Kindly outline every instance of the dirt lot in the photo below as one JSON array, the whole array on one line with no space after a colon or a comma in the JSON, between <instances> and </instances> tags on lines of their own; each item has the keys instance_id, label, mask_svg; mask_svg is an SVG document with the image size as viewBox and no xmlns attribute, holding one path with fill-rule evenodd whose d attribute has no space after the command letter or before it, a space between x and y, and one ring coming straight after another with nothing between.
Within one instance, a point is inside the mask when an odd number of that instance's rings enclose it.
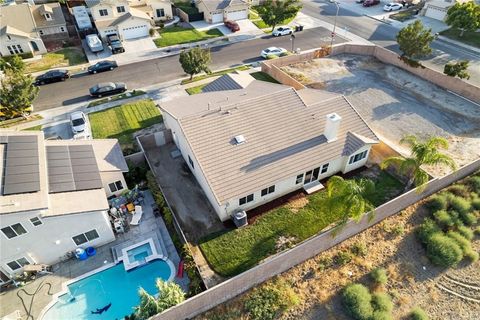
<instances>
[{"instance_id":1,"label":"dirt lot","mask_svg":"<svg viewBox=\"0 0 480 320\"><path fill-rule=\"evenodd\" d=\"M354 282L369 283L368 272L376 267L382 267L387 270L389 278L386 288L380 289L389 293L394 299L393 319L406 319L409 312L413 307L418 306L425 310L432 319L441 319L470 320L477 319L480 312L480 261L472 264L464 262L455 268L444 271L428 262L424 251L414 233L414 227L418 225L427 214L426 210L418 204L408 208L401 213L392 217L356 236L281 275L281 278L289 282L300 299L300 303L281 316L280 319L287 320L350 319L344 313L338 293L346 284ZM244 296L241 296L197 318L202 320L213 319L249 319L242 309ZM366 253L363 257L357 256L350 262L342 266L332 265L324 268L326 261L330 261L341 251L346 252L359 243L366 245ZM478 236L472 244L474 251L480 250L480 242Z\"/></svg>"},{"instance_id":2,"label":"dirt lot","mask_svg":"<svg viewBox=\"0 0 480 320\"><path fill-rule=\"evenodd\" d=\"M442 89L407 72L395 67L383 64L374 58L354 55L341 55L331 58L322 58L281 68L298 80L310 87L334 92L345 95L352 104L380 137L401 152L408 151L398 144L399 140L406 134L413 134L421 136L433 135L446 137L450 143L450 147L448 151L460 166L480 157L480 107ZM442 171L432 171L433 174L442 174Z\"/></svg>"}]
</instances>

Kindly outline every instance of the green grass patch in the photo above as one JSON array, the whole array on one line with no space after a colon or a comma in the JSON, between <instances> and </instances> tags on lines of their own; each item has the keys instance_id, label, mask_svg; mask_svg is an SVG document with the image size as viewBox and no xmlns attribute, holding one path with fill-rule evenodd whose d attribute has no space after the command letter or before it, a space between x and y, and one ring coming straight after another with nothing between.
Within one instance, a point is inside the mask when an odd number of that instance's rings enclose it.
<instances>
[{"instance_id":1,"label":"green grass patch","mask_svg":"<svg viewBox=\"0 0 480 320\"><path fill-rule=\"evenodd\" d=\"M133 142L132 133L143 128L149 127L162 121L162 117L159 110L152 100L141 100L130 103L88 114L91 126L93 138L97 139L108 138L114 138L118 139L123 149L128 148L132 148Z\"/></svg>"},{"instance_id":2,"label":"green grass patch","mask_svg":"<svg viewBox=\"0 0 480 320\"><path fill-rule=\"evenodd\" d=\"M267 257L276 252L276 243L280 236L289 238L293 237L293 242L297 243L317 234L332 224L338 221L341 216L340 211L330 212L326 205L326 192L320 192L307 196L308 204L294 213L287 205L274 209L258 218L254 223L243 228L210 235L200 241L200 247L212 269L223 276L234 276L254 266ZM403 187L400 182L393 184L393 177L385 173L378 176L374 181L380 195L374 194L368 199L377 206L381 203L389 200L390 192L384 191L380 188L393 187Z\"/></svg>"},{"instance_id":3,"label":"green grass patch","mask_svg":"<svg viewBox=\"0 0 480 320\"><path fill-rule=\"evenodd\" d=\"M119 101L120 100L130 98L141 95L146 94L146 92L141 90L132 90L134 91L124 93L101 99L90 102L87 107L88 108L100 105L109 102Z\"/></svg>"},{"instance_id":4,"label":"green grass patch","mask_svg":"<svg viewBox=\"0 0 480 320\"><path fill-rule=\"evenodd\" d=\"M238 67L226 69L210 73L211 74L203 74L198 76L194 76L192 80L188 79L182 80L181 84L184 85L184 84L188 84L193 82L198 81L212 77L219 76L230 73L234 71L239 70L241 71L250 69L250 66L246 65L243 65Z\"/></svg>"},{"instance_id":5,"label":"green grass patch","mask_svg":"<svg viewBox=\"0 0 480 320\"><path fill-rule=\"evenodd\" d=\"M414 11L415 10L404 10L406 11L401 11L390 15L389 18L399 21L403 22L413 18L415 16Z\"/></svg>"},{"instance_id":6,"label":"green grass patch","mask_svg":"<svg viewBox=\"0 0 480 320\"><path fill-rule=\"evenodd\" d=\"M203 84L198 86L192 87L185 89L186 92L190 95L192 95L202 93L202 89L209 83L205 84Z\"/></svg>"},{"instance_id":7,"label":"green grass patch","mask_svg":"<svg viewBox=\"0 0 480 320\"><path fill-rule=\"evenodd\" d=\"M457 29L453 28L451 28L440 32L441 35L456 41L458 41L475 47L480 48L480 32L465 31L462 37L460 37L460 35L461 31Z\"/></svg>"},{"instance_id":8,"label":"green grass patch","mask_svg":"<svg viewBox=\"0 0 480 320\"><path fill-rule=\"evenodd\" d=\"M216 28L204 31L199 31L195 29L191 28L175 27L171 27L160 30L160 38L155 39L153 40L157 47L165 47L178 44L182 44L196 42L223 36L220 30Z\"/></svg>"},{"instance_id":9,"label":"green grass patch","mask_svg":"<svg viewBox=\"0 0 480 320\"><path fill-rule=\"evenodd\" d=\"M257 20L261 18L259 16L258 14L255 10L251 9L249 11L249 19L253 21L253 20Z\"/></svg>"},{"instance_id":10,"label":"green grass patch","mask_svg":"<svg viewBox=\"0 0 480 320\"><path fill-rule=\"evenodd\" d=\"M42 126L44 125L38 125L36 126L31 127L23 129L21 130L23 131L38 131L42 130Z\"/></svg>"},{"instance_id":11,"label":"green grass patch","mask_svg":"<svg viewBox=\"0 0 480 320\"><path fill-rule=\"evenodd\" d=\"M53 68L72 66L80 64L86 63L87 61L86 57L81 48L71 47L73 48L66 48L53 52L48 53L43 55L41 59L30 62L26 64L26 72L28 73L41 71L46 70Z\"/></svg>"},{"instance_id":12,"label":"green grass patch","mask_svg":"<svg viewBox=\"0 0 480 320\"><path fill-rule=\"evenodd\" d=\"M264 72L258 71L260 72L255 72L250 74L251 76L257 80L258 80L275 83L278 84L279 82L268 74Z\"/></svg>"},{"instance_id":13,"label":"green grass patch","mask_svg":"<svg viewBox=\"0 0 480 320\"><path fill-rule=\"evenodd\" d=\"M252 21L259 29L263 29L270 28L270 26L266 24L263 20L262 21L261 19Z\"/></svg>"},{"instance_id":14,"label":"green grass patch","mask_svg":"<svg viewBox=\"0 0 480 320\"><path fill-rule=\"evenodd\" d=\"M0 122L0 128L8 128L25 123L31 122L37 120L43 119L43 117L37 114L29 116L27 119L26 119L22 117L18 117L11 119L5 120Z\"/></svg>"}]
</instances>

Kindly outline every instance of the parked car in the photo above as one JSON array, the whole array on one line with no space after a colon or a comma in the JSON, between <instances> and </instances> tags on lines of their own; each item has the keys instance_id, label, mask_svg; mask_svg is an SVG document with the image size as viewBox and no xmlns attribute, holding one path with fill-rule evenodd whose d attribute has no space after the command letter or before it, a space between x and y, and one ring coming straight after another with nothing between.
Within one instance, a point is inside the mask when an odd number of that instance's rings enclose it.
<instances>
[{"instance_id":1,"label":"parked car","mask_svg":"<svg viewBox=\"0 0 480 320\"><path fill-rule=\"evenodd\" d=\"M362 3L366 0L357 0L354 2L358 3Z\"/></svg>"},{"instance_id":2,"label":"parked car","mask_svg":"<svg viewBox=\"0 0 480 320\"><path fill-rule=\"evenodd\" d=\"M127 87L125 83L117 82L118 83L108 82L106 83L100 83L94 86L89 89L90 95L94 97L100 97L113 94L122 93L126 91Z\"/></svg>"},{"instance_id":3,"label":"parked car","mask_svg":"<svg viewBox=\"0 0 480 320\"><path fill-rule=\"evenodd\" d=\"M368 7L376 5L380 3L380 0L365 0L362 5L365 7Z\"/></svg>"},{"instance_id":4,"label":"parked car","mask_svg":"<svg viewBox=\"0 0 480 320\"><path fill-rule=\"evenodd\" d=\"M293 33L293 32L292 28L283 26L279 27L277 27L272 33L272 35L276 37L278 36L289 35Z\"/></svg>"},{"instance_id":5,"label":"parked car","mask_svg":"<svg viewBox=\"0 0 480 320\"><path fill-rule=\"evenodd\" d=\"M233 32L236 32L240 30L240 28L237 22L233 21L226 21L225 20L224 25Z\"/></svg>"},{"instance_id":6,"label":"parked car","mask_svg":"<svg viewBox=\"0 0 480 320\"><path fill-rule=\"evenodd\" d=\"M51 70L41 75L36 77L35 82L36 85L42 85L47 83L51 83L55 82L64 81L70 77L70 74L68 70Z\"/></svg>"},{"instance_id":7,"label":"parked car","mask_svg":"<svg viewBox=\"0 0 480 320\"><path fill-rule=\"evenodd\" d=\"M109 46L112 52L112 54L122 53L125 52L122 42L120 38L117 34L112 34L114 35L107 35Z\"/></svg>"},{"instance_id":8,"label":"parked car","mask_svg":"<svg viewBox=\"0 0 480 320\"><path fill-rule=\"evenodd\" d=\"M95 64L88 67L88 72L92 74L99 73L97 72L102 72L112 70L118 67L118 66L116 62L117 61L105 60L104 61L100 61Z\"/></svg>"},{"instance_id":9,"label":"parked car","mask_svg":"<svg viewBox=\"0 0 480 320\"><path fill-rule=\"evenodd\" d=\"M74 135L85 132L87 128L88 122L87 123L87 118L84 113L80 111L77 111L70 114L70 123L72 131Z\"/></svg>"},{"instance_id":10,"label":"parked car","mask_svg":"<svg viewBox=\"0 0 480 320\"><path fill-rule=\"evenodd\" d=\"M389 12L399 10L403 8L403 5L399 3L387 3L383 8L384 11Z\"/></svg>"},{"instance_id":11,"label":"parked car","mask_svg":"<svg viewBox=\"0 0 480 320\"><path fill-rule=\"evenodd\" d=\"M266 58L267 58L268 55L272 55L279 56L287 52L287 50L283 48L275 47L270 47L266 49L264 49L261 53L261 57Z\"/></svg>"},{"instance_id":12,"label":"parked car","mask_svg":"<svg viewBox=\"0 0 480 320\"><path fill-rule=\"evenodd\" d=\"M87 45L92 52L94 53L99 52L104 50L102 41L100 39L96 34L91 34L86 36L86 41Z\"/></svg>"}]
</instances>

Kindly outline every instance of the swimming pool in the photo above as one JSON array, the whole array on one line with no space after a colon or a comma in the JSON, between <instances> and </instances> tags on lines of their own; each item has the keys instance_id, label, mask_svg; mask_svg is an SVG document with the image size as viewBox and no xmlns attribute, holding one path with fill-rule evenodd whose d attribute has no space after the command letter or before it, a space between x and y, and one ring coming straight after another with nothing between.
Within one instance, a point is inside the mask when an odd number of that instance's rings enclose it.
<instances>
[{"instance_id":1,"label":"swimming pool","mask_svg":"<svg viewBox=\"0 0 480 320\"><path fill-rule=\"evenodd\" d=\"M141 262L141 263L145 262L145 258L151 255L152 255L152 251L150 243L146 243L133 249L127 251L128 258L130 262L134 261Z\"/></svg>"},{"instance_id":2,"label":"swimming pool","mask_svg":"<svg viewBox=\"0 0 480 320\"><path fill-rule=\"evenodd\" d=\"M149 294L156 294L157 290L155 286L156 279L171 280L174 275L174 268L172 263L168 260L154 260L142 266L126 272L122 263L93 274L67 285L68 293L59 296L57 302L47 310L42 319L47 320L72 319L98 320L123 319L126 315L130 315L134 310L133 308L139 304L138 288L143 287ZM101 314L94 314L91 312L102 308L112 303L109 309ZM76 299L71 300L72 296Z\"/></svg>"}]
</instances>

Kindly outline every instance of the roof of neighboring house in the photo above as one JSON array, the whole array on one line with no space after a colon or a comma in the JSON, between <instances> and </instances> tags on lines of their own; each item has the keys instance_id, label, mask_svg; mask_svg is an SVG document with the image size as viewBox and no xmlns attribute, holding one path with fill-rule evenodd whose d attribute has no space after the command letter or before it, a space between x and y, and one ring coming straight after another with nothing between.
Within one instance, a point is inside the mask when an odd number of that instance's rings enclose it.
<instances>
[{"instance_id":1,"label":"roof of neighboring house","mask_svg":"<svg viewBox=\"0 0 480 320\"><path fill-rule=\"evenodd\" d=\"M161 104L162 110L177 119L189 145L209 185L219 204L260 190L280 181L294 176L341 157L350 155L364 145L378 142L378 138L344 96L328 94L318 90L316 100L313 91L307 91L308 99L302 99L302 93L290 87L255 80L247 89L212 92L183 98ZM326 114L337 113L342 119L336 140L328 142L324 135ZM242 134L247 142L239 145L234 144L234 137Z\"/></svg>"},{"instance_id":2,"label":"roof of neighboring house","mask_svg":"<svg viewBox=\"0 0 480 320\"><path fill-rule=\"evenodd\" d=\"M226 9L227 7L234 8L239 7L244 8L248 8L248 3L242 0L201 0L198 2L202 2L206 7L209 11L213 11Z\"/></svg>"},{"instance_id":3,"label":"roof of neighboring house","mask_svg":"<svg viewBox=\"0 0 480 320\"><path fill-rule=\"evenodd\" d=\"M65 25L66 23L61 7L59 3L48 3L50 4L36 5L31 7L32 12L37 28L52 26L61 25ZM48 20L44 17L43 13L50 13L52 17L52 20Z\"/></svg>"},{"instance_id":4,"label":"roof of neighboring house","mask_svg":"<svg viewBox=\"0 0 480 320\"><path fill-rule=\"evenodd\" d=\"M99 20L95 21L95 24L97 28L102 28L107 27L116 26L124 22L133 17L136 18L147 20L150 22L151 18L144 12L140 10L134 8L130 8L130 11L120 16L115 19L103 20Z\"/></svg>"},{"instance_id":5,"label":"roof of neighboring house","mask_svg":"<svg viewBox=\"0 0 480 320\"><path fill-rule=\"evenodd\" d=\"M113 139L96 140L46 141L42 132L15 132L2 130L0 136L0 172L5 172L5 178L0 186L0 195L2 202L0 209L0 215L23 211L42 210L42 215L55 215L97 211L108 209L108 205L101 178L102 172L116 172L129 171L117 140Z\"/></svg>"},{"instance_id":6,"label":"roof of neighboring house","mask_svg":"<svg viewBox=\"0 0 480 320\"><path fill-rule=\"evenodd\" d=\"M255 79L249 74L245 72L240 71L241 72L227 74L222 76L205 86L202 90L204 92L208 92L228 90L242 89L245 88L252 83Z\"/></svg>"},{"instance_id":7,"label":"roof of neighboring house","mask_svg":"<svg viewBox=\"0 0 480 320\"><path fill-rule=\"evenodd\" d=\"M91 8L98 5L102 4L103 5L117 6L119 4L128 4L128 1L124 0L85 0L87 7Z\"/></svg>"},{"instance_id":8,"label":"roof of neighboring house","mask_svg":"<svg viewBox=\"0 0 480 320\"><path fill-rule=\"evenodd\" d=\"M35 31L35 24L30 8L30 4L18 4L16 5L0 6L0 37L6 34L10 34L25 37L29 37L36 36Z\"/></svg>"}]
</instances>

